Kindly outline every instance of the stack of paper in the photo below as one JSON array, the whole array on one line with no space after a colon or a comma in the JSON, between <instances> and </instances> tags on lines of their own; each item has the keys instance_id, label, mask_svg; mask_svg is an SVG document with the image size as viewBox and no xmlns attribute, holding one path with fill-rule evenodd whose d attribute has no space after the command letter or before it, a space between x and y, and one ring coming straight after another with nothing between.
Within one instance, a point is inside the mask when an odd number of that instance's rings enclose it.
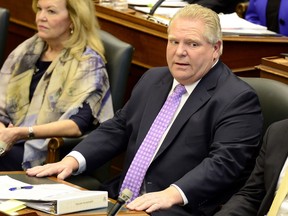
<instances>
[{"instance_id":1,"label":"stack of paper","mask_svg":"<svg viewBox=\"0 0 288 216\"><path fill-rule=\"evenodd\" d=\"M239 17L236 12L229 14L219 14L220 21L222 33L225 35L264 35L275 36L280 35L275 32L268 30L267 27L255 24L248 21L244 19ZM157 8L153 16L153 19L149 18L158 23L163 24L168 26L170 20L177 11L188 3L181 0L165 0L159 8ZM134 0L128 0L128 4L134 8L135 10L140 11L148 15L151 9L151 8L158 0L148 0L144 1Z\"/></svg>"}]
</instances>

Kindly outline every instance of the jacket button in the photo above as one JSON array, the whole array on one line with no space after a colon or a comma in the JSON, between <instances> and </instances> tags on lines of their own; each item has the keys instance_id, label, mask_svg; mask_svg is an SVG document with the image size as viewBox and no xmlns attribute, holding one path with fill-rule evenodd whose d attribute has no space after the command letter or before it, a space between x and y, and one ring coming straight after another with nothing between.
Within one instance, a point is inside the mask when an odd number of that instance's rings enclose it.
<instances>
[{"instance_id":1,"label":"jacket button","mask_svg":"<svg viewBox=\"0 0 288 216\"><path fill-rule=\"evenodd\" d=\"M280 25L285 25L285 21L282 19L279 20Z\"/></svg>"}]
</instances>

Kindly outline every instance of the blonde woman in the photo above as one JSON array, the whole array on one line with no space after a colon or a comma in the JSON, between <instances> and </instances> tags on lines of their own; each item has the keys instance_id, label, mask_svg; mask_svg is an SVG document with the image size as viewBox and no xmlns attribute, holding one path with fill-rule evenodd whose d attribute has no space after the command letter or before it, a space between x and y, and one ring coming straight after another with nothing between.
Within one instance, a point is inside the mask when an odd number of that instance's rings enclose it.
<instances>
[{"instance_id":1,"label":"blonde woman","mask_svg":"<svg viewBox=\"0 0 288 216\"><path fill-rule=\"evenodd\" d=\"M45 163L48 138L54 136L69 136L73 137L80 136L93 126L106 120L113 116L113 111L108 76L105 68L104 49L98 34L99 26L96 19L94 5L92 0L33 0L32 7L36 14L36 24L38 33L21 44L9 55L2 68L0 74L0 170L17 170L24 169Z\"/></svg>"}]
</instances>

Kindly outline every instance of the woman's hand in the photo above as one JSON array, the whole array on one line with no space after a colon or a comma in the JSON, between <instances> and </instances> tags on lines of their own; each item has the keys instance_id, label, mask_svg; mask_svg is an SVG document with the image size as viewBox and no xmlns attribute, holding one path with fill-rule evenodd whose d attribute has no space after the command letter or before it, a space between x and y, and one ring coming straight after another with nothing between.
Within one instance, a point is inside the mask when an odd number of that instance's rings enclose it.
<instances>
[{"instance_id":1,"label":"woman's hand","mask_svg":"<svg viewBox=\"0 0 288 216\"><path fill-rule=\"evenodd\" d=\"M9 124L7 128L1 128L0 131L0 140L2 144L2 145L6 144L6 146L5 151L9 151L11 149L15 142L22 139L26 139L26 138L28 134L28 128L24 127L14 127L14 125L10 124Z\"/></svg>"}]
</instances>

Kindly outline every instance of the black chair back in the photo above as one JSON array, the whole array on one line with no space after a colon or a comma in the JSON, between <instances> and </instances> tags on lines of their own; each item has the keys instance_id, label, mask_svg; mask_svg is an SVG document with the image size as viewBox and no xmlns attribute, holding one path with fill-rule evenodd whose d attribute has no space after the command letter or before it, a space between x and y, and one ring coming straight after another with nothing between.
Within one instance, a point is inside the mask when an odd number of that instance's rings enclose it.
<instances>
[{"instance_id":1,"label":"black chair back","mask_svg":"<svg viewBox=\"0 0 288 216\"><path fill-rule=\"evenodd\" d=\"M130 72L130 67L132 59L133 52L134 50L131 44L129 44L117 38L111 34L103 30L100 31L100 36L105 48L105 55L107 62L106 66L109 77L112 98L114 111L116 111L121 108L124 104L125 100L125 94L127 86L128 77Z\"/></svg>"}]
</instances>

